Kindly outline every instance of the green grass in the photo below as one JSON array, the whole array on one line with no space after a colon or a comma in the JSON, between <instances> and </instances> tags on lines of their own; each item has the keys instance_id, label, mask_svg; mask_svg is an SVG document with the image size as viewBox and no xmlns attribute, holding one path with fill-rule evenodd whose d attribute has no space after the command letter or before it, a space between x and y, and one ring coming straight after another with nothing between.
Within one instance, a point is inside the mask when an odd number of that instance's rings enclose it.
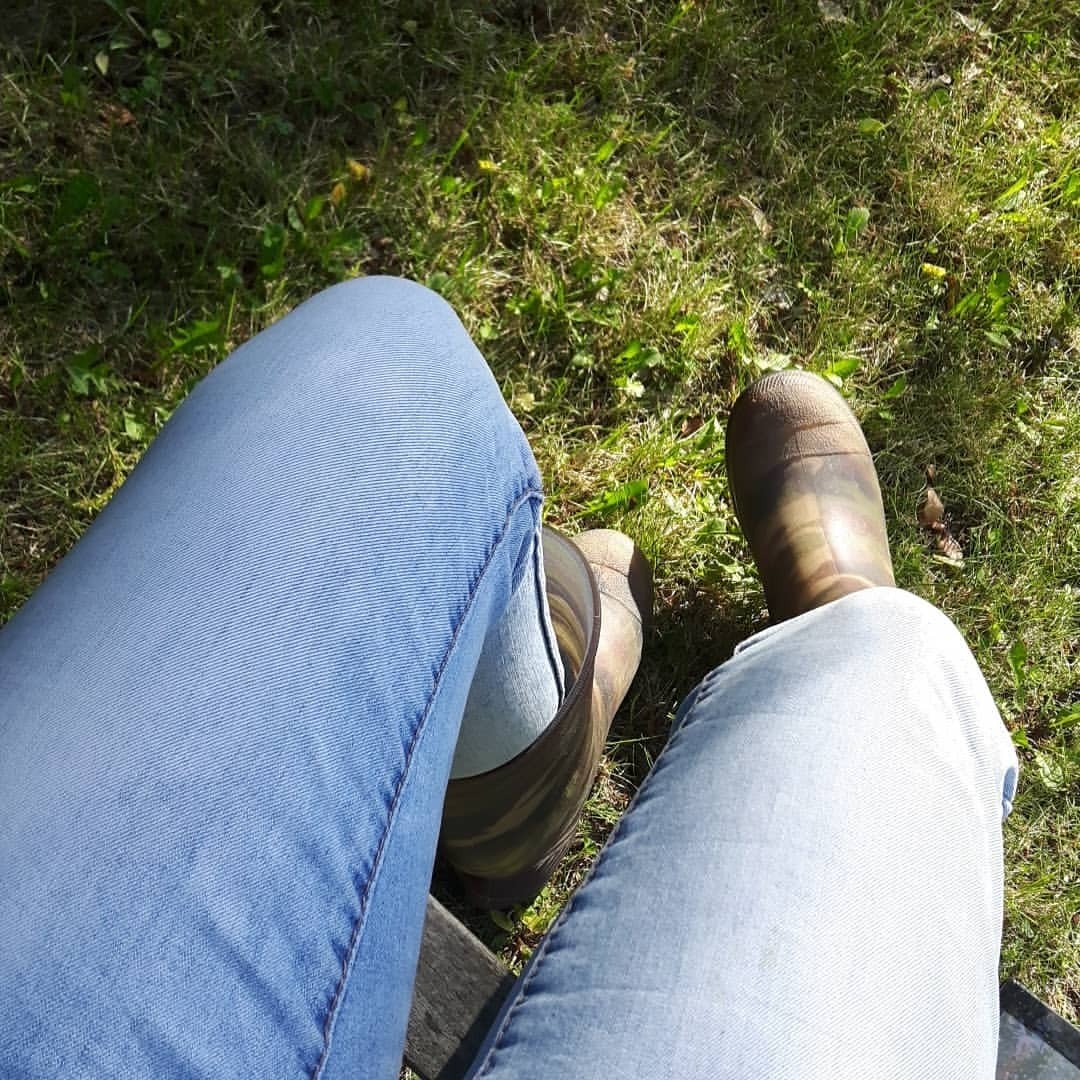
<instances>
[{"instance_id":1,"label":"green grass","mask_svg":"<svg viewBox=\"0 0 1080 1080\"><path fill-rule=\"evenodd\" d=\"M215 3L146 1L144 6L24 4L5 16L0 114L0 618L11 614L102 506L192 384L230 349L325 284L365 273L404 273L445 294L482 347L529 436L550 487L550 520L571 529L603 524L630 531L656 563L659 623L582 830L582 843L535 906L479 928L514 962L526 956L660 749L677 701L763 619L761 591L732 514L723 476L723 421L739 389L765 369L791 364L832 374L862 419L881 471L899 582L947 610L967 636L1021 748L1025 771L1008 838L1004 968L1074 1020L1080 1015L1080 331L1076 317L1080 278L1080 20L1065 3L848 3L844 21L826 20L815 4L772 0L556 2ZM929 463L967 558L961 568L934 560L914 510Z\"/></svg>"}]
</instances>

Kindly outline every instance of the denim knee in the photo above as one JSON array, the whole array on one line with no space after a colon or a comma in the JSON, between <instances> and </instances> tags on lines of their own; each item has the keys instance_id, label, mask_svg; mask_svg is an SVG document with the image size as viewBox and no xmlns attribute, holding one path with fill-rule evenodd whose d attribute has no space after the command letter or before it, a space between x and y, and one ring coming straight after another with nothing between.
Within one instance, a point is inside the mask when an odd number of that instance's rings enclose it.
<instances>
[{"instance_id":1,"label":"denim knee","mask_svg":"<svg viewBox=\"0 0 1080 1080\"><path fill-rule=\"evenodd\" d=\"M487 366L472 342L451 305L434 291L412 280L387 275L352 279L326 288L299 306L282 321L311 317L334 326L341 345L354 347L343 349L342 361L363 356L371 363L374 346L381 354L381 359L390 365L398 364L412 376L425 367L431 367L434 373L448 368L487 370Z\"/></svg>"},{"instance_id":2,"label":"denim knee","mask_svg":"<svg viewBox=\"0 0 1080 1080\"><path fill-rule=\"evenodd\" d=\"M710 714L729 722L727 703L733 695L752 695L762 709L783 711L814 710L824 695L838 702L858 701L868 720L887 715L904 730L910 743L935 748L942 758L965 764L962 771L984 780L994 777L1007 816L1015 790L1017 771L1015 751L978 666L961 633L945 613L921 598L898 588L880 587L858 591L771 627L740 643L733 658L707 676L679 710L674 730L684 727L690 718Z\"/></svg>"}]
</instances>

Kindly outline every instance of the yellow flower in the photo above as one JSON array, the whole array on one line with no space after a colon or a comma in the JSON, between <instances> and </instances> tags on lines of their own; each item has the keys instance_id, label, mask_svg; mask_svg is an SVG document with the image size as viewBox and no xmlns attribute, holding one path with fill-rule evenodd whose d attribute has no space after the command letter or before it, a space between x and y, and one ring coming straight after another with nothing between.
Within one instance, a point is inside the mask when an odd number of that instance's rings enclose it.
<instances>
[{"instance_id":1,"label":"yellow flower","mask_svg":"<svg viewBox=\"0 0 1080 1080\"><path fill-rule=\"evenodd\" d=\"M495 161L486 158L478 160L477 166L481 173L492 174L498 171L499 167Z\"/></svg>"},{"instance_id":2,"label":"yellow flower","mask_svg":"<svg viewBox=\"0 0 1080 1080\"><path fill-rule=\"evenodd\" d=\"M354 180L363 182L371 179L371 171L369 167L359 161L350 158L347 163L349 172Z\"/></svg>"},{"instance_id":3,"label":"yellow flower","mask_svg":"<svg viewBox=\"0 0 1080 1080\"><path fill-rule=\"evenodd\" d=\"M342 182L338 182L332 188L330 194L330 201L335 207L340 205L346 196L346 190L345 186Z\"/></svg>"}]
</instances>

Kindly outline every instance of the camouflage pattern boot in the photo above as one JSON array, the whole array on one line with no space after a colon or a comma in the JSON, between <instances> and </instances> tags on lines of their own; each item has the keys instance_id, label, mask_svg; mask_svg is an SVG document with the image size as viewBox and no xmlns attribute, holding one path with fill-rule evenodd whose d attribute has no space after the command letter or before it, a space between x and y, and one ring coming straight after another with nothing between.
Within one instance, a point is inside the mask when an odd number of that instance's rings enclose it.
<instances>
[{"instance_id":1,"label":"camouflage pattern boot","mask_svg":"<svg viewBox=\"0 0 1080 1080\"><path fill-rule=\"evenodd\" d=\"M773 623L785 620L863 587L895 585L877 474L861 427L841 396L826 380L805 371L787 370L766 376L748 387L736 402L727 425L726 454L728 480L735 511L758 568Z\"/></svg>"},{"instance_id":2,"label":"camouflage pattern boot","mask_svg":"<svg viewBox=\"0 0 1080 1080\"><path fill-rule=\"evenodd\" d=\"M535 741L512 760L488 772L450 781L444 807L439 849L461 879L471 902L486 908L505 908L533 898L542 888L573 841L576 825L595 777L610 724L639 666L645 629L651 616L652 584L648 562L628 537L606 529L588 532L571 541L545 527L543 549L549 608L567 676L568 692L553 721Z\"/></svg>"}]
</instances>

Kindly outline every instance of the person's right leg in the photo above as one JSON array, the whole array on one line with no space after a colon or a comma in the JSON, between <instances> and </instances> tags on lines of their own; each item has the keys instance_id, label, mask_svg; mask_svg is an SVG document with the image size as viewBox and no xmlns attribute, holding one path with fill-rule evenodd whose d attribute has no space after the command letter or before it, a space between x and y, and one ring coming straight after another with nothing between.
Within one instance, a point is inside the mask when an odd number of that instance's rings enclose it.
<instances>
[{"instance_id":1,"label":"person's right leg","mask_svg":"<svg viewBox=\"0 0 1080 1080\"><path fill-rule=\"evenodd\" d=\"M531 452L485 364L447 303L415 283L365 278L324 291L236 351L191 393L90 530L0 633L0 1077L394 1077L399 1070L426 897L455 742L478 661L486 649L531 655L527 701L555 704L558 692L539 570L540 481ZM520 680L501 688L512 713Z\"/></svg>"}]
</instances>

